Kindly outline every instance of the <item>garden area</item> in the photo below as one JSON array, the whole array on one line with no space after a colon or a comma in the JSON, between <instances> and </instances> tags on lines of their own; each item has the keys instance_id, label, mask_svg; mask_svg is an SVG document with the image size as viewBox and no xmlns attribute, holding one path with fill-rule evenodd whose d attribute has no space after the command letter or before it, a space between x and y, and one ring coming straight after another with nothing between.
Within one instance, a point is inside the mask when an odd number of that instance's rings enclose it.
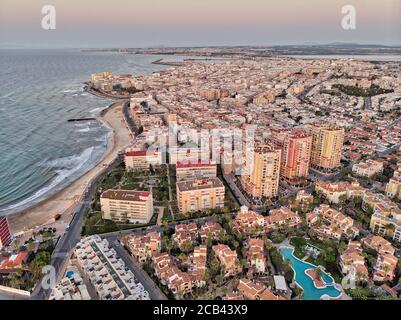
<instances>
[{"instance_id":1,"label":"garden area","mask_svg":"<svg viewBox=\"0 0 401 320\"><path fill-rule=\"evenodd\" d=\"M337 264L337 256L344 252L347 246L345 242L338 243L334 241L327 239L322 241L316 240L311 238L306 240L305 238L297 237L291 238L290 243L294 248L294 256L302 260L307 257L306 261L313 264L317 266L323 266L328 273L330 273L337 283L341 283L342 276ZM315 255L312 250L306 249L306 246L317 249L319 253Z\"/></svg>"},{"instance_id":2,"label":"garden area","mask_svg":"<svg viewBox=\"0 0 401 320\"><path fill-rule=\"evenodd\" d=\"M82 231L82 235L89 235L113 232L136 228L140 228L148 226L155 225L157 220L157 213L154 214L150 222L146 225L136 224L124 224L103 220L102 217L100 202L100 197L103 192L109 189L131 190L144 191L152 191L154 200L154 207L162 206L167 208L169 203L168 196L168 190L167 167L163 165L159 167L152 167L148 170L126 171L124 163L122 163L101 180L97 183L95 195L90 208L85 212L84 219L84 225ZM168 211L165 210L164 216L169 217Z\"/></svg>"}]
</instances>

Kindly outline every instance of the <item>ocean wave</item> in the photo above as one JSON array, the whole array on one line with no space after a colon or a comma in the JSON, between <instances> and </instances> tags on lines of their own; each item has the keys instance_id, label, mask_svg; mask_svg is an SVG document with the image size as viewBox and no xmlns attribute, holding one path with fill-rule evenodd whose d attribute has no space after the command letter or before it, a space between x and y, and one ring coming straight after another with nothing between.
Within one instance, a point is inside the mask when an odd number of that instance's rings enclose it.
<instances>
[{"instance_id":1,"label":"ocean wave","mask_svg":"<svg viewBox=\"0 0 401 320\"><path fill-rule=\"evenodd\" d=\"M78 123L74 124L76 128L77 127L88 127L90 124L90 122L85 122L81 123Z\"/></svg>"},{"instance_id":2,"label":"ocean wave","mask_svg":"<svg viewBox=\"0 0 401 320\"><path fill-rule=\"evenodd\" d=\"M77 130L77 132L84 133L91 131L90 130L90 128L88 127L85 128Z\"/></svg>"},{"instance_id":3,"label":"ocean wave","mask_svg":"<svg viewBox=\"0 0 401 320\"><path fill-rule=\"evenodd\" d=\"M25 205L33 203L51 191L54 190L64 182L71 180L79 171L85 167L88 167L90 161L95 147L91 147L86 149L80 154L48 161L40 165L45 165L45 164L51 168L55 169L56 174L54 178L50 182L50 183L43 187L27 198L15 204L9 206L4 209L4 211L9 211L15 209L24 207Z\"/></svg>"},{"instance_id":4,"label":"ocean wave","mask_svg":"<svg viewBox=\"0 0 401 320\"><path fill-rule=\"evenodd\" d=\"M55 169L70 170L80 168L83 164L89 160L94 150L94 147L89 147L79 154L61 158L53 160L47 161L46 164L48 166Z\"/></svg>"}]
</instances>

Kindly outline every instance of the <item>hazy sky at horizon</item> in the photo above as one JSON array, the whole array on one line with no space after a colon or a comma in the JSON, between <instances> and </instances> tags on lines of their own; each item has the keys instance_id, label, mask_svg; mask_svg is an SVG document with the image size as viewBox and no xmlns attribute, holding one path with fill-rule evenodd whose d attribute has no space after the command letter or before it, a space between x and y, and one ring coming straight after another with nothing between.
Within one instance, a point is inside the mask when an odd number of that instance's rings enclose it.
<instances>
[{"instance_id":1,"label":"hazy sky at horizon","mask_svg":"<svg viewBox=\"0 0 401 320\"><path fill-rule=\"evenodd\" d=\"M111 1L89 0L0 0L0 47L40 48L59 47L133 47L160 46L251 45L300 44L343 42L350 42L391 45L401 45L401 0L170 0L117 0ZM54 5L57 11L57 30L46 31L41 29L41 9L43 5ZM357 15L357 30L346 31L341 28L342 6L347 4L355 5Z\"/></svg>"}]
</instances>

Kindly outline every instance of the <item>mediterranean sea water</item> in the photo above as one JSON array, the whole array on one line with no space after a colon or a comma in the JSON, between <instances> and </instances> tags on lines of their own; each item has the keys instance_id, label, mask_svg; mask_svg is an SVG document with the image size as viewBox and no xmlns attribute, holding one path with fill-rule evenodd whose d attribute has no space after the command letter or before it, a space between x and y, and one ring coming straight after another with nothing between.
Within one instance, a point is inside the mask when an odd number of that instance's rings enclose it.
<instances>
[{"instance_id":1,"label":"mediterranean sea water","mask_svg":"<svg viewBox=\"0 0 401 320\"><path fill-rule=\"evenodd\" d=\"M83 91L83 82L88 81L92 73L103 71L110 71L117 73L147 74L165 67L150 63L164 57L152 55L133 55L107 52L83 52L79 50L0 50L0 215L6 215L25 208L47 197L82 175L99 162L107 147L107 139L112 130L100 122L67 122L68 118L94 117L113 101L95 97ZM167 57L168 61L180 57Z\"/></svg>"}]
</instances>

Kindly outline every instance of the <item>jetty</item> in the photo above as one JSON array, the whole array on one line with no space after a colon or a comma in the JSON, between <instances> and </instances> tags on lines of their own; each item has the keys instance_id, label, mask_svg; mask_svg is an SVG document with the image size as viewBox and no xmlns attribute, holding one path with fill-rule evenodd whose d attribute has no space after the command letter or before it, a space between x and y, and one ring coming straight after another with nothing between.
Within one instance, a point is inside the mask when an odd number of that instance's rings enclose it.
<instances>
[{"instance_id":1,"label":"jetty","mask_svg":"<svg viewBox=\"0 0 401 320\"><path fill-rule=\"evenodd\" d=\"M162 65L171 66L183 66L185 63L181 61L182 62L178 61L166 61L163 59L159 59L157 60L152 62L152 64Z\"/></svg>"},{"instance_id":2,"label":"jetty","mask_svg":"<svg viewBox=\"0 0 401 320\"><path fill-rule=\"evenodd\" d=\"M96 121L96 118L91 117L89 118L76 118L66 120L69 122L73 122L88 121Z\"/></svg>"}]
</instances>

